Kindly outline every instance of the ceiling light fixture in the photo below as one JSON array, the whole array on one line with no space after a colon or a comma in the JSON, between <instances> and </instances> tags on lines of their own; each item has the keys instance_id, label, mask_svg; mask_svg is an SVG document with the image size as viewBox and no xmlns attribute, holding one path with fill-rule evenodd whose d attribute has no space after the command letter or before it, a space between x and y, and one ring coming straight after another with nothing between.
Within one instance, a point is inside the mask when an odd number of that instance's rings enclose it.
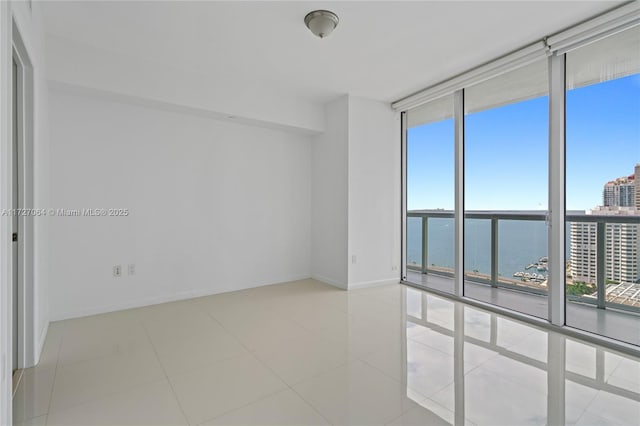
<instances>
[{"instance_id":1,"label":"ceiling light fixture","mask_svg":"<svg viewBox=\"0 0 640 426\"><path fill-rule=\"evenodd\" d=\"M338 25L339 19L335 13L325 10L316 10L307 14L304 19L305 24L313 34L321 38L328 36L336 27Z\"/></svg>"}]
</instances>

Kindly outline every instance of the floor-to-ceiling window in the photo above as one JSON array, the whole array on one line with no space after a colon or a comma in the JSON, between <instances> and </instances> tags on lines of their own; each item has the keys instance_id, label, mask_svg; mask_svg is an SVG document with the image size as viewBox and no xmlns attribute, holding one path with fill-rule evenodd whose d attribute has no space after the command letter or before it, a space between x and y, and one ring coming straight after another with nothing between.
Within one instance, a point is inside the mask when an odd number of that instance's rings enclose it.
<instances>
[{"instance_id":1,"label":"floor-to-ceiling window","mask_svg":"<svg viewBox=\"0 0 640 426\"><path fill-rule=\"evenodd\" d=\"M568 326L640 346L640 30L627 5L611 15L549 37L544 40L394 103L395 108L406 111L407 245L407 281L551 321L553 325ZM445 103L447 114L430 115L424 111L442 111ZM448 198L440 192L450 190L448 204L438 202Z\"/></svg>"},{"instance_id":2,"label":"floor-to-ceiling window","mask_svg":"<svg viewBox=\"0 0 640 426\"><path fill-rule=\"evenodd\" d=\"M640 314L640 27L635 27L566 53L566 206L567 212L566 295L567 299L566 322L571 326L640 345L640 318L632 316L634 311Z\"/></svg>"},{"instance_id":3,"label":"floor-to-ceiling window","mask_svg":"<svg viewBox=\"0 0 640 426\"><path fill-rule=\"evenodd\" d=\"M410 278L417 283L448 292L453 292L454 244L454 144L453 96L445 96L407 113L407 246L407 267Z\"/></svg>"},{"instance_id":4,"label":"floor-to-ceiling window","mask_svg":"<svg viewBox=\"0 0 640 426\"><path fill-rule=\"evenodd\" d=\"M464 247L465 295L477 299L537 316L547 318L547 227L545 221L548 199L548 84L546 60L541 60L464 89L464 183L465 228Z\"/></svg>"}]
</instances>

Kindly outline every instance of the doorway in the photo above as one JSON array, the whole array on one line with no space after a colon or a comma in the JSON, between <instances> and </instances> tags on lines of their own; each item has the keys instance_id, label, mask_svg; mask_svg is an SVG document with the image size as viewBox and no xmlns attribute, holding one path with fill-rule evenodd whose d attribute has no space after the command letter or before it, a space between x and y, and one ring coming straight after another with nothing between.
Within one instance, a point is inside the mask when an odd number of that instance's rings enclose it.
<instances>
[{"instance_id":1,"label":"doorway","mask_svg":"<svg viewBox=\"0 0 640 426\"><path fill-rule=\"evenodd\" d=\"M36 330L35 322L34 289L33 285L34 277L34 182L33 156L34 116L34 91L33 64L14 20L12 34L12 93L11 112L12 132L11 143L8 147L11 157L10 184L5 187L10 192L11 214L9 222L11 251L11 312L12 370L14 374L14 387L19 383L22 369L34 366L37 361L36 347L41 346L44 330Z\"/></svg>"},{"instance_id":2,"label":"doorway","mask_svg":"<svg viewBox=\"0 0 640 426\"><path fill-rule=\"evenodd\" d=\"M12 185L11 189L12 195L11 207L13 213L11 217L12 249L12 344L13 351L12 358L12 369L14 376L18 368L19 364L20 318L20 281L18 240L19 234L19 222L20 218L19 211L20 207L19 192L20 188L19 155L21 141L19 105L20 82L18 77L20 71L15 55L12 59L12 173Z\"/></svg>"}]
</instances>

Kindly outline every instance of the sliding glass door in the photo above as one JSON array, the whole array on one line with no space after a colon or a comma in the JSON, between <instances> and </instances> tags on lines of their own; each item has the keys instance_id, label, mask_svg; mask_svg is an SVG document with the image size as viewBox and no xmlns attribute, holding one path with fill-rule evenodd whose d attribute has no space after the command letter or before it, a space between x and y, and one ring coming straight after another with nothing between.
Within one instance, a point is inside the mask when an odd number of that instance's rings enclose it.
<instances>
[{"instance_id":1,"label":"sliding glass door","mask_svg":"<svg viewBox=\"0 0 640 426\"><path fill-rule=\"evenodd\" d=\"M557 326L570 326L640 347L640 26L629 25L577 41L572 38L555 48L553 40L529 47L532 54L523 53L511 62L502 59L432 88L434 100L406 112L407 236L408 282L547 320Z\"/></svg>"},{"instance_id":2,"label":"sliding glass door","mask_svg":"<svg viewBox=\"0 0 640 426\"><path fill-rule=\"evenodd\" d=\"M464 294L469 297L543 318L547 318L547 276L548 272L546 219L548 198L548 91L547 60L541 60L464 89L464 206L464 269L465 273Z\"/></svg>"},{"instance_id":3,"label":"sliding glass door","mask_svg":"<svg viewBox=\"0 0 640 426\"><path fill-rule=\"evenodd\" d=\"M566 53L566 195L567 213L566 294L567 300L566 323L571 326L640 345L640 290L640 27L636 27Z\"/></svg>"},{"instance_id":4,"label":"sliding glass door","mask_svg":"<svg viewBox=\"0 0 640 426\"><path fill-rule=\"evenodd\" d=\"M453 96L446 96L407 113L407 233L407 276L410 281L445 292L453 292L454 242L454 139Z\"/></svg>"}]
</instances>

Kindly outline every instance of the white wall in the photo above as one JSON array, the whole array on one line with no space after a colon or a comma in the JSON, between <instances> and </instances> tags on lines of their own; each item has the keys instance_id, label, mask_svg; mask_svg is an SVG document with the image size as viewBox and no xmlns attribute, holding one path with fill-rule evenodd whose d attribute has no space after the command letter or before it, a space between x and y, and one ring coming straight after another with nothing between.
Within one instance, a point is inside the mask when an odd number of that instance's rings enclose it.
<instances>
[{"instance_id":1,"label":"white wall","mask_svg":"<svg viewBox=\"0 0 640 426\"><path fill-rule=\"evenodd\" d=\"M45 75L42 16L38 2L33 2L31 10L26 2L4 2L0 3L0 130L1 134L0 155L0 208L8 210L11 206L11 178L12 174L11 155L11 91L12 21L17 25L33 68L33 106L34 120L32 141L34 170L31 178L33 193L33 205L28 207L40 208L48 205L50 196L49 185L49 135L47 113L48 102ZM27 284L33 304L32 317L28 323L27 333L33 340L24 343L30 350L19 363L25 368L35 364L38 360L49 322L48 301L48 283L49 222L47 218L33 219L33 257L34 263L30 278ZM0 424L10 424L11 414L11 357L12 351L11 328L11 257L10 218L3 215L0 219L0 288L0 356L1 360L0 409Z\"/></svg>"},{"instance_id":2,"label":"white wall","mask_svg":"<svg viewBox=\"0 0 640 426\"><path fill-rule=\"evenodd\" d=\"M348 176L349 96L343 96L325 106L325 132L321 135L313 137L312 150L312 214L311 218L312 230L312 277L347 290L348 276L347 261L348 227L347 211L348 203Z\"/></svg>"},{"instance_id":3,"label":"white wall","mask_svg":"<svg viewBox=\"0 0 640 426\"><path fill-rule=\"evenodd\" d=\"M383 103L344 96L326 105L326 133L313 137L142 107L54 88L50 94L52 137L52 207L68 209L99 208L130 208L130 217L54 217L52 224L51 316L53 320L303 278L310 276L345 289L397 280L399 256L399 126L396 115ZM113 278L111 267L118 264L123 266L123 277ZM127 276L129 262L136 265L135 276Z\"/></svg>"},{"instance_id":4,"label":"white wall","mask_svg":"<svg viewBox=\"0 0 640 426\"><path fill-rule=\"evenodd\" d=\"M208 294L310 277L311 140L308 136L147 108L53 89L50 93L50 110L52 133L52 207L73 209L92 208L130 208L130 217L55 217L52 224L51 313L53 320ZM112 265L123 265L123 277L112 277ZM136 264L135 276L127 276L128 263Z\"/></svg>"},{"instance_id":5,"label":"white wall","mask_svg":"<svg viewBox=\"0 0 640 426\"><path fill-rule=\"evenodd\" d=\"M392 111L389 104L355 97L349 97L349 110L348 226L349 244L349 289L365 286L400 281L400 198L401 194L400 131L399 115Z\"/></svg>"},{"instance_id":6,"label":"white wall","mask_svg":"<svg viewBox=\"0 0 640 426\"><path fill-rule=\"evenodd\" d=\"M400 241L400 132L399 116L391 110L388 104L349 96L344 96L325 106L326 132L313 138L312 219L312 276L341 288L348 289L399 281Z\"/></svg>"},{"instance_id":7,"label":"white wall","mask_svg":"<svg viewBox=\"0 0 640 426\"><path fill-rule=\"evenodd\" d=\"M265 85L248 82L240 83L231 78L227 80L212 79L209 75L172 67L135 57L126 57L120 54L91 47L48 34L47 41L47 61L49 72L48 78L56 84L117 94L141 101L153 101L175 108L180 108L220 116L232 115L252 123L316 134L322 132L324 119L322 105Z\"/></svg>"}]
</instances>

